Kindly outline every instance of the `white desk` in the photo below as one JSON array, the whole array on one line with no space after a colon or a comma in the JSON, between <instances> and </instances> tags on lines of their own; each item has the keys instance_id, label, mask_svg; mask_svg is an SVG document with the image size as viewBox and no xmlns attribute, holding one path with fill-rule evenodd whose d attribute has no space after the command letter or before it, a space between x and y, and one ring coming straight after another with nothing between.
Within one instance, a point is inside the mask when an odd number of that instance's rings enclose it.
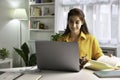
<instances>
[{"instance_id":1,"label":"white desk","mask_svg":"<svg viewBox=\"0 0 120 80\"><path fill-rule=\"evenodd\" d=\"M34 72L37 72L42 75L42 78L39 80L120 80L120 78L99 78L93 74L93 71L85 69L83 69L79 72L70 72L56 71L50 71L44 70L40 72L38 72L37 68L36 70L37 67L32 68L30 67L24 68L26 67L22 68L16 68L4 69L0 69L0 71L9 71L13 72L18 71L24 71L30 69L28 70L32 70L27 72L32 72L34 75Z\"/></svg>"}]
</instances>

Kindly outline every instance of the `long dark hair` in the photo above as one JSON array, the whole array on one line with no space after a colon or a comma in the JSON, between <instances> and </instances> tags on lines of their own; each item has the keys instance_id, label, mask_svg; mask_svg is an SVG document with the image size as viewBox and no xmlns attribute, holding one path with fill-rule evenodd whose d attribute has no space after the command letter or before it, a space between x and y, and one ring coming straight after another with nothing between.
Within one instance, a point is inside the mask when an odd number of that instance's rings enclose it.
<instances>
[{"instance_id":1,"label":"long dark hair","mask_svg":"<svg viewBox=\"0 0 120 80\"><path fill-rule=\"evenodd\" d=\"M80 33L81 31L85 34L89 34L89 33L85 19L85 15L84 15L83 11L77 8L73 8L75 9L72 9L68 12L67 23L71 15L72 16L79 16L80 20L83 21L83 24L80 29ZM66 35L71 32L68 26L68 22L67 25L67 26L65 31L63 35Z\"/></svg>"}]
</instances>

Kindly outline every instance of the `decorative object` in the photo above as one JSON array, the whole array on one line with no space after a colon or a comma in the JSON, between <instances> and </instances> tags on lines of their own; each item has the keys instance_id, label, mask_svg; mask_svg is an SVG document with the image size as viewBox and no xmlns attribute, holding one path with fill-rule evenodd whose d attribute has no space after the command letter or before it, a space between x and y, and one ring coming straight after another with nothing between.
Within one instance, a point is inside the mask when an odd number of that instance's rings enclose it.
<instances>
[{"instance_id":1,"label":"decorative object","mask_svg":"<svg viewBox=\"0 0 120 80\"><path fill-rule=\"evenodd\" d=\"M19 44L19 49L22 44L22 22L23 20L27 20L27 14L25 9L23 8L18 8L14 10L13 17L14 19L18 19L20 24L19 29L19 40L18 38L19 42L18 41ZM22 64L21 58L20 60L20 64Z\"/></svg>"},{"instance_id":2,"label":"decorative object","mask_svg":"<svg viewBox=\"0 0 120 80\"><path fill-rule=\"evenodd\" d=\"M10 53L9 52L6 48L1 48L0 51L0 58L4 60L4 59L8 57Z\"/></svg>"},{"instance_id":3,"label":"decorative object","mask_svg":"<svg viewBox=\"0 0 120 80\"><path fill-rule=\"evenodd\" d=\"M13 15L14 20L15 19L18 19L20 22L20 34L19 38L20 36L19 40L20 38L19 43L19 48L21 46L22 42L22 28L21 21L23 20L27 20L27 14L25 9L23 8L17 8L19 9L15 9Z\"/></svg>"},{"instance_id":4,"label":"decorative object","mask_svg":"<svg viewBox=\"0 0 120 80\"><path fill-rule=\"evenodd\" d=\"M18 54L19 55L20 55L23 60L25 64L25 66L32 66L36 65L36 54L30 54L30 51L28 46L26 42L25 43L24 42L22 46L21 44L21 49L15 48L14 49Z\"/></svg>"}]
</instances>

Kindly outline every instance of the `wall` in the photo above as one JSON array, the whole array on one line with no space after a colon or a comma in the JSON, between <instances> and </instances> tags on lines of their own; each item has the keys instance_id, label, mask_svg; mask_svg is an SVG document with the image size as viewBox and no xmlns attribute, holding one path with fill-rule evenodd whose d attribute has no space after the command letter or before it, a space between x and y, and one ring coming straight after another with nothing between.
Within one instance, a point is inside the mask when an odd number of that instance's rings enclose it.
<instances>
[{"instance_id":1,"label":"wall","mask_svg":"<svg viewBox=\"0 0 120 80\"><path fill-rule=\"evenodd\" d=\"M20 22L17 20L15 20L11 18L13 10L16 8L26 8L28 12L28 0L1 0L0 3L0 48L4 48L3 47L8 49L10 52L10 58L13 58L13 63L14 67L19 66L20 66L19 61L20 61L20 57L16 54L14 52L13 47L19 47L19 37L20 33L19 35L20 26ZM22 21L22 39L23 39L22 41L24 42L28 40L29 39L28 34L28 21Z\"/></svg>"}]
</instances>

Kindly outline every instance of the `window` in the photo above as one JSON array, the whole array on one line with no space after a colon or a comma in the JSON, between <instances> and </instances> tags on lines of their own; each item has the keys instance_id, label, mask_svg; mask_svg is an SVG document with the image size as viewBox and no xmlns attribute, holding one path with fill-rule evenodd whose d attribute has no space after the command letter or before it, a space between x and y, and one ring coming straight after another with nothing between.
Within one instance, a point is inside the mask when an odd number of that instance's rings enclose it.
<instances>
[{"instance_id":1,"label":"window","mask_svg":"<svg viewBox=\"0 0 120 80\"><path fill-rule=\"evenodd\" d=\"M111 23L110 25L111 21L110 22L111 18L110 20L111 14L111 9L109 4L99 4L101 5L97 4L99 5L94 5L93 8L93 17L94 15L93 20L93 33L97 38L100 42L105 43L106 43L110 42L111 38Z\"/></svg>"}]
</instances>

